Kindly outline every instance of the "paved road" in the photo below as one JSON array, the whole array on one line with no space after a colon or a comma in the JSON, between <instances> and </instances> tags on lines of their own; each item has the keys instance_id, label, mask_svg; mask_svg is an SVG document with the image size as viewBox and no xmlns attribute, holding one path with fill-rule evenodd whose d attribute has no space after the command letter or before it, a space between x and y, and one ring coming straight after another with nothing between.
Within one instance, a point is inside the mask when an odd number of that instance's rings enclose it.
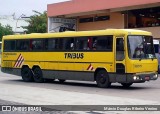
<instances>
[{"instance_id":1,"label":"paved road","mask_svg":"<svg viewBox=\"0 0 160 114\"><path fill-rule=\"evenodd\" d=\"M17 103L32 105L160 105L160 77L158 80L154 81L146 82L147 83L134 84L129 88L128 89L124 88L119 84L115 83L114 85L113 83L111 88L105 88L107 89L97 87L95 82L91 82L69 81L64 82L66 83L61 84L57 81L55 81L51 83L33 83L35 82L27 83L22 81L21 77L7 74L0 72L0 99L5 101L9 101Z\"/></svg>"}]
</instances>

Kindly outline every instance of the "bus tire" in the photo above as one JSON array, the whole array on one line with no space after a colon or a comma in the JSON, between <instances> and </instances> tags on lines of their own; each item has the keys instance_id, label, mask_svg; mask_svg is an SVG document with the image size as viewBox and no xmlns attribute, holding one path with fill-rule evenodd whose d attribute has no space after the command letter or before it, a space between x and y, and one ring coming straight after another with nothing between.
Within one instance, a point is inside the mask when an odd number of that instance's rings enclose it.
<instances>
[{"instance_id":1,"label":"bus tire","mask_svg":"<svg viewBox=\"0 0 160 114\"><path fill-rule=\"evenodd\" d=\"M21 74L23 81L27 82L31 82L34 81L33 76L33 74L30 68L26 66L24 67L22 67L21 72Z\"/></svg>"},{"instance_id":2,"label":"bus tire","mask_svg":"<svg viewBox=\"0 0 160 114\"><path fill-rule=\"evenodd\" d=\"M35 82L40 83L44 82L43 74L41 69L39 67L35 67L33 70L34 75L33 76Z\"/></svg>"},{"instance_id":3,"label":"bus tire","mask_svg":"<svg viewBox=\"0 0 160 114\"><path fill-rule=\"evenodd\" d=\"M130 87L133 83L121 83L122 86L126 88Z\"/></svg>"},{"instance_id":4,"label":"bus tire","mask_svg":"<svg viewBox=\"0 0 160 114\"><path fill-rule=\"evenodd\" d=\"M62 79L58 79L60 83L64 83L66 80Z\"/></svg>"},{"instance_id":5,"label":"bus tire","mask_svg":"<svg viewBox=\"0 0 160 114\"><path fill-rule=\"evenodd\" d=\"M98 87L102 88L106 88L110 86L111 84L109 80L109 78L108 74L106 70L101 70L97 72L96 77L96 82L98 86Z\"/></svg>"}]
</instances>

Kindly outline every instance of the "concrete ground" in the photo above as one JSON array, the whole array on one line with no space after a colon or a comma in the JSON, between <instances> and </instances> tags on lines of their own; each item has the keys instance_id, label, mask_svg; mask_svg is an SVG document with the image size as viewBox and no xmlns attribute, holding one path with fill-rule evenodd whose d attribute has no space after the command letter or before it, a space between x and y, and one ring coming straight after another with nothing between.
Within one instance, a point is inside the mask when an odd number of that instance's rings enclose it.
<instances>
[{"instance_id":1,"label":"concrete ground","mask_svg":"<svg viewBox=\"0 0 160 114\"><path fill-rule=\"evenodd\" d=\"M52 83L36 83L32 82L28 83L22 81L21 77L7 74L0 72L0 102L4 101L9 102L24 104L31 105L160 105L159 91L160 87L159 85L160 79L146 83L132 85L134 86L129 89L125 89L121 88L122 87L117 84L113 84L113 87L112 87L108 89L97 88L94 82L82 82L68 81L63 84L60 84L56 81ZM131 113L136 114L140 112L129 112L124 111L120 112L112 111L103 112L105 111L98 112L94 111L92 112L88 111L82 112L76 112L78 111L72 113L93 113L99 114L98 113L120 114L124 113L126 114ZM146 114L150 112L141 112L142 114L144 113ZM155 113L159 113L155 111L151 113ZM70 113L72 112L62 112L65 113Z\"/></svg>"}]
</instances>

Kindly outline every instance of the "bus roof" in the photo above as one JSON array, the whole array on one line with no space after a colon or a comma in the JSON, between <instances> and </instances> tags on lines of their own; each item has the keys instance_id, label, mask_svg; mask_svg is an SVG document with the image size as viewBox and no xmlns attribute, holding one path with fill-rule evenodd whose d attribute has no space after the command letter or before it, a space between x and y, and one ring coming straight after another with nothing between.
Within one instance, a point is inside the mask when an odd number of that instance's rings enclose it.
<instances>
[{"instance_id":1,"label":"bus roof","mask_svg":"<svg viewBox=\"0 0 160 114\"><path fill-rule=\"evenodd\" d=\"M144 30L128 29L105 29L107 30L102 30L86 31L68 31L64 32L52 33L33 33L29 34L17 35L11 35L3 36L3 39L15 39L19 38L17 39L36 38L46 38L61 37L71 37L76 36L74 37L78 36L76 37L81 36L93 36L108 35L114 35L118 36L131 35L152 35L151 32L143 31Z\"/></svg>"}]
</instances>

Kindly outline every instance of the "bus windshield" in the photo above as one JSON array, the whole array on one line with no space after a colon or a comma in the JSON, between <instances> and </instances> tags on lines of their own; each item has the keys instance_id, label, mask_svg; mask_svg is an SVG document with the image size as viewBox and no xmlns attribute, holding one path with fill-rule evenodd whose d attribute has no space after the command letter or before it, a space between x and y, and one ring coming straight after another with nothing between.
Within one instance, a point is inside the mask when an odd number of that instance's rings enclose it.
<instances>
[{"instance_id":1,"label":"bus windshield","mask_svg":"<svg viewBox=\"0 0 160 114\"><path fill-rule=\"evenodd\" d=\"M151 59L156 58L153 44L153 40L152 36L128 36L128 48L129 58L134 59Z\"/></svg>"}]
</instances>

